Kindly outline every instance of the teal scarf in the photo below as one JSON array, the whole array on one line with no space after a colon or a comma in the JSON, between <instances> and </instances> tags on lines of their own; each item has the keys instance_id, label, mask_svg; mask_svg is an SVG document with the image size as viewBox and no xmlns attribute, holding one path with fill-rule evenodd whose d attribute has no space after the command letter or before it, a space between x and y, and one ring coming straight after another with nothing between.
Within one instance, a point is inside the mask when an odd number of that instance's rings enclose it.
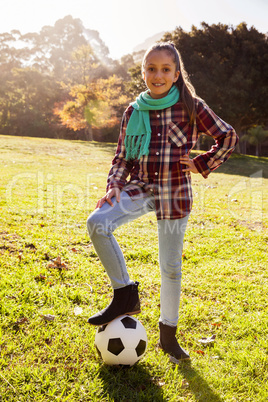
<instances>
[{"instance_id":1,"label":"teal scarf","mask_svg":"<svg viewBox=\"0 0 268 402\"><path fill-rule=\"evenodd\" d=\"M179 101L180 94L179 89L174 84L166 97L158 99L154 99L149 95L149 91L142 92L136 99L136 101L131 104L134 109L129 120L126 131L125 143L126 153L126 160L138 158L139 159L144 155L149 155L149 146L151 138L151 131L149 110L161 110L172 106Z\"/></svg>"}]
</instances>

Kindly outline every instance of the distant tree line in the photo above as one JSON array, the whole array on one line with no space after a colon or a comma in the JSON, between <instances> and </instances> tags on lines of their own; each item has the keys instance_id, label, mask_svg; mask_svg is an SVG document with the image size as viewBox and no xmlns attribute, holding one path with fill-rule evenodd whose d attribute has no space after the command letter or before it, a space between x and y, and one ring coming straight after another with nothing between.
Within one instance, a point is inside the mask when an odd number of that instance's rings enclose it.
<instances>
[{"instance_id":1,"label":"distant tree line","mask_svg":"<svg viewBox=\"0 0 268 402\"><path fill-rule=\"evenodd\" d=\"M115 130L118 137L118 130L122 113L129 101L124 91L124 83L128 78L127 68L122 64L109 58L109 50L100 38L98 32L84 28L80 20L68 16L57 21L54 26L46 26L38 33L30 33L23 35L15 29L9 33L0 34L0 133L11 135L34 136L57 138L84 139L92 139L94 135L98 140L116 141Z\"/></svg>"},{"instance_id":2,"label":"distant tree line","mask_svg":"<svg viewBox=\"0 0 268 402\"><path fill-rule=\"evenodd\" d=\"M68 16L57 21L54 26L46 26L38 33L29 33L23 36L17 29L0 35L0 134L104 141L113 142L117 141L122 113L126 107L145 86L141 78L140 63L143 53L125 55L119 62L109 58L109 50L96 31L85 28L80 20ZM200 30L193 26L191 32L186 32L179 28L172 32L164 35L163 40L172 40L180 50L186 69L198 95L206 101L212 109L224 119L232 124L241 138L239 150L244 153L268 154L268 37L243 23L235 27L221 24L213 25L202 23ZM199 145L204 148L209 145L204 137Z\"/></svg>"}]
</instances>

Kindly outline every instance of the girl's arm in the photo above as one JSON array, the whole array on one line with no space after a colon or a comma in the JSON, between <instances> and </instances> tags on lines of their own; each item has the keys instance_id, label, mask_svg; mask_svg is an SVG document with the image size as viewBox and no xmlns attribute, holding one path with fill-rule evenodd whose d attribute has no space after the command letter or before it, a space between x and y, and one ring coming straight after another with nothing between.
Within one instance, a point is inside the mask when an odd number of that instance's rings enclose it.
<instances>
[{"instance_id":1,"label":"girl's arm","mask_svg":"<svg viewBox=\"0 0 268 402\"><path fill-rule=\"evenodd\" d=\"M209 173L217 168L230 157L231 153L233 152L238 141L238 137L234 129L220 118L204 103L200 100L197 110L196 122L198 135L205 134L214 137L215 143L208 152L199 155L191 160L194 164L195 169L202 174L204 178L208 177ZM191 170L189 165L188 163L188 170Z\"/></svg>"}]
</instances>

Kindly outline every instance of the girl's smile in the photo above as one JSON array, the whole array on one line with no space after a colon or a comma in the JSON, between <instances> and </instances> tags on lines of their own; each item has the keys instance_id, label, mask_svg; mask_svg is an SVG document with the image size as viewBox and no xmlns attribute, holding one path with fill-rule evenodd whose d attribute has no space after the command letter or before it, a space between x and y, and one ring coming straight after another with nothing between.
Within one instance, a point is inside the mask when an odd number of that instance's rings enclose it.
<instances>
[{"instance_id":1,"label":"girl's smile","mask_svg":"<svg viewBox=\"0 0 268 402\"><path fill-rule=\"evenodd\" d=\"M176 66L171 55L165 51L161 51L155 50L148 54L144 68L143 77L148 88L150 92L150 96L155 99L158 99L166 96L174 83L176 82L179 76L179 71L176 71Z\"/></svg>"}]
</instances>

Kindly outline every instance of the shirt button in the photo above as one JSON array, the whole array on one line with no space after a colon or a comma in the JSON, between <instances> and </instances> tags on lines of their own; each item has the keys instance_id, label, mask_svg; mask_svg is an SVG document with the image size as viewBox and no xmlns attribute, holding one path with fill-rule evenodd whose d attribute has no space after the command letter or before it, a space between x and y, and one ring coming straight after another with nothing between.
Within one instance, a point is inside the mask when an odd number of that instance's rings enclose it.
<instances>
[{"instance_id":1,"label":"shirt button","mask_svg":"<svg viewBox=\"0 0 268 402\"><path fill-rule=\"evenodd\" d=\"M156 152L156 155L159 155L159 152Z\"/></svg>"},{"instance_id":2,"label":"shirt button","mask_svg":"<svg viewBox=\"0 0 268 402\"><path fill-rule=\"evenodd\" d=\"M155 172L156 177L158 174L158 172Z\"/></svg>"},{"instance_id":3,"label":"shirt button","mask_svg":"<svg viewBox=\"0 0 268 402\"><path fill-rule=\"evenodd\" d=\"M161 136L161 133L159 133L156 135Z\"/></svg>"}]
</instances>

